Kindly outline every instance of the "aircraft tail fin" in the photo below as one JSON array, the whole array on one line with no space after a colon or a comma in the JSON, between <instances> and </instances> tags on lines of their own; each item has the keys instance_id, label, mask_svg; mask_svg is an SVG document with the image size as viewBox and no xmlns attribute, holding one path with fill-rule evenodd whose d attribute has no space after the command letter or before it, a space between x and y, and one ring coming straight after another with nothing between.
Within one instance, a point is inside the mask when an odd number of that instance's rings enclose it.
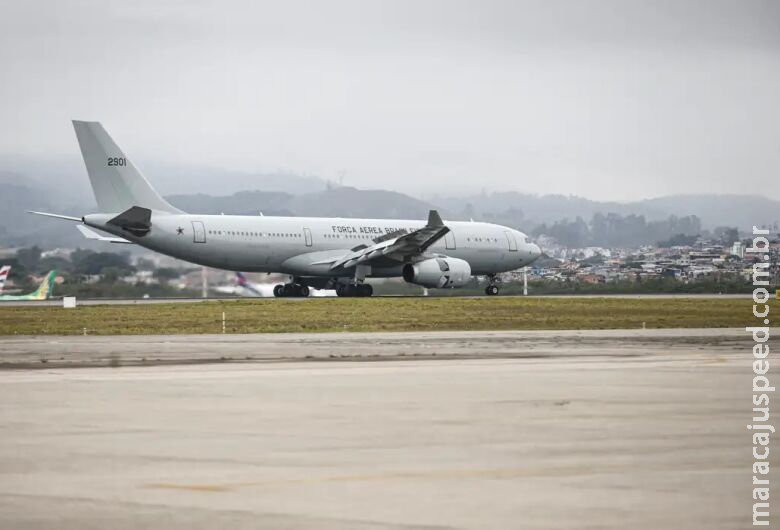
<instances>
[{"instance_id":1,"label":"aircraft tail fin","mask_svg":"<svg viewBox=\"0 0 780 530\"><path fill-rule=\"evenodd\" d=\"M106 213L122 212L134 206L138 206L164 212L175 213L183 213L162 198L121 150L99 122L78 121L74 120L73 124L92 187L100 211Z\"/></svg>"},{"instance_id":2,"label":"aircraft tail fin","mask_svg":"<svg viewBox=\"0 0 780 530\"><path fill-rule=\"evenodd\" d=\"M11 266L8 265L0 267L0 294L1 294L3 290L8 276L10 272Z\"/></svg>"},{"instance_id":3,"label":"aircraft tail fin","mask_svg":"<svg viewBox=\"0 0 780 530\"><path fill-rule=\"evenodd\" d=\"M36 290L32 294L31 292L30 298L36 300L45 300L51 297L53 293L54 289L54 283L56 276L56 270L51 270L47 275Z\"/></svg>"}]
</instances>

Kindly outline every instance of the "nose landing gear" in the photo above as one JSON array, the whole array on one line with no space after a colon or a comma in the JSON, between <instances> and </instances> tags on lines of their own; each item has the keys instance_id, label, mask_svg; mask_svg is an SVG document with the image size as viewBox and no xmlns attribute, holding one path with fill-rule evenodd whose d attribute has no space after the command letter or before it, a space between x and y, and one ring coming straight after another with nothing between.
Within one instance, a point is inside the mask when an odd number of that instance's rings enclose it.
<instances>
[{"instance_id":1,"label":"nose landing gear","mask_svg":"<svg viewBox=\"0 0 780 530\"><path fill-rule=\"evenodd\" d=\"M498 284L500 280L499 280L495 274L491 275L488 275L489 284L485 287L485 294L489 296L495 296L499 294L499 288Z\"/></svg>"}]
</instances>

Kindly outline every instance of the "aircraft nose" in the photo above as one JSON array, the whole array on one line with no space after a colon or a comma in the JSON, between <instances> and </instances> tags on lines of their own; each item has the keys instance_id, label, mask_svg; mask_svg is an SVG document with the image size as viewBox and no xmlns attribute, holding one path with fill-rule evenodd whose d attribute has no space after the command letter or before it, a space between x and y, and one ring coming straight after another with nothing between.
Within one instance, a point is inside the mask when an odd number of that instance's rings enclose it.
<instances>
[{"instance_id":1,"label":"aircraft nose","mask_svg":"<svg viewBox=\"0 0 780 530\"><path fill-rule=\"evenodd\" d=\"M531 256L531 259L534 260L540 257L542 253L541 248L537 245L532 243L530 246L531 248L530 252Z\"/></svg>"}]
</instances>

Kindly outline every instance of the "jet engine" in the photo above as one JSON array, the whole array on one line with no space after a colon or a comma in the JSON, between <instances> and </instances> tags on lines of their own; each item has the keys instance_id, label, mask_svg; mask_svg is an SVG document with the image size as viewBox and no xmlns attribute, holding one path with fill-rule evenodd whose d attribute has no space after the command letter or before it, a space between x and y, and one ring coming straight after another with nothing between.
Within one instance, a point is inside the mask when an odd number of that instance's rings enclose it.
<instances>
[{"instance_id":1,"label":"jet engine","mask_svg":"<svg viewBox=\"0 0 780 530\"><path fill-rule=\"evenodd\" d=\"M404 265L402 272L404 280L428 288L442 288L461 287L467 284L471 276L471 268L468 262L462 259L447 257L436 257L417 262Z\"/></svg>"}]
</instances>

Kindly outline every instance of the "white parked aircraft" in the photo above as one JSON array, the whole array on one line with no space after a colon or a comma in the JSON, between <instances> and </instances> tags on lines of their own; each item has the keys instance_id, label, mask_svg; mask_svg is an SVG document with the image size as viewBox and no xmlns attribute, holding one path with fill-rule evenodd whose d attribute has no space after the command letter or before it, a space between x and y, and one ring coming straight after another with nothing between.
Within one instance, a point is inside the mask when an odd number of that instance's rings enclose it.
<instances>
[{"instance_id":1,"label":"white parked aircraft","mask_svg":"<svg viewBox=\"0 0 780 530\"><path fill-rule=\"evenodd\" d=\"M498 294L497 274L525 266L540 256L541 250L523 233L500 225L478 222L444 222L435 210L431 210L427 221L408 220L214 215L187 214L172 206L157 193L98 122L73 121L74 127L100 213L88 214L80 218L40 212L31 213L80 222L79 229L86 237L114 243L133 243L170 256L201 265L235 271L284 273L290 276L291 282L274 288L275 296L308 296L311 289L335 289L339 296L370 296L373 288L363 280L368 277L403 277L406 281L428 288L450 288L467 285L472 275L486 275L489 279L486 294Z\"/></svg>"},{"instance_id":2,"label":"white parked aircraft","mask_svg":"<svg viewBox=\"0 0 780 530\"><path fill-rule=\"evenodd\" d=\"M213 289L222 294L238 295L244 297L270 297L279 296L274 292L282 286L272 283L253 283L241 272L235 272L235 285L230 285L218 286ZM309 296L335 296L335 291L322 289L323 290L312 290Z\"/></svg>"}]
</instances>

